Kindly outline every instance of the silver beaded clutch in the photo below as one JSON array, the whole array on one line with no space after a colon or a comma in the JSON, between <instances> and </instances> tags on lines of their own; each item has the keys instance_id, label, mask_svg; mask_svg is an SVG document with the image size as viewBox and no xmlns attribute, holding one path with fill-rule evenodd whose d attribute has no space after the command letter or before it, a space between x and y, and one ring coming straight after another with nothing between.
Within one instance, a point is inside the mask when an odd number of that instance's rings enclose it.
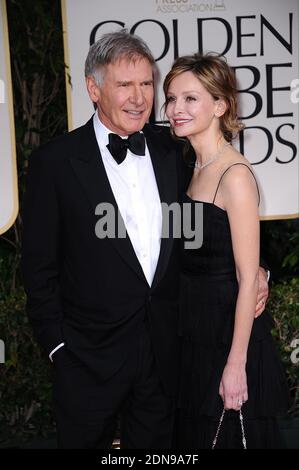
<instances>
[{"instance_id":1,"label":"silver beaded clutch","mask_svg":"<svg viewBox=\"0 0 299 470\"><path fill-rule=\"evenodd\" d=\"M241 429L242 435L242 441L243 449L247 449L247 445L244 427L244 420L243 415L241 409L239 411L239 416ZM216 445L218 437L221 427L224 417L225 413L225 409L223 408L222 414L219 421L217 430L212 445L212 449L214 449Z\"/></svg>"}]
</instances>

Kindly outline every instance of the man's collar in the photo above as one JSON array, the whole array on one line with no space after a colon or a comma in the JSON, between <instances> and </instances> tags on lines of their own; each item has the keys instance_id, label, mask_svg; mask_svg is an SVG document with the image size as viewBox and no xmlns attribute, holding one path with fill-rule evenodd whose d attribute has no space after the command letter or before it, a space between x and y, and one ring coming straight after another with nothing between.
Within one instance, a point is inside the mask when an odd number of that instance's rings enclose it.
<instances>
[{"instance_id":1,"label":"man's collar","mask_svg":"<svg viewBox=\"0 0 299 470\"><path fill-rule=\"evenodd\" d=\"M102 145L106 147L109 142L108 136L112 131L107 128L101 121L98 115L98 112L96 111L93 117L93 119L94 127L98 142Z\"/></svg>"},{"instance_id":2,"label":"man's collar","mask_svg":"<svg viewBox=\"0 0 299 470\"><path fill-rule=\"evenodd\" d=\"M96 111L93 117L94 128L97 138L98 142L102 145L106 146L109 142L109 138L108 137L109 133L116 133L109 129L103 124L98 115L98 112ZM120 136L123 138L127 138L127 135L126 137ZM143 133L143 130L139 131Z\"/></svg>"}]
</instances>

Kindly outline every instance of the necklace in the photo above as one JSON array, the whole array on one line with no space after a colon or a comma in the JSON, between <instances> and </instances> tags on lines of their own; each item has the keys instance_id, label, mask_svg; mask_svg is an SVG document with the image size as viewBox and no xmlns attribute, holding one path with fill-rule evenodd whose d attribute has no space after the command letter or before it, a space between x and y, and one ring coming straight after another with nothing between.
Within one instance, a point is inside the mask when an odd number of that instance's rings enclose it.
<instances>
[{"instance_id":1,"label":"necklace","mask_svg":"<svg viewBox=\"0 0 299 470\"><path fill-rule=\"evenodd\" d=\"M230 142L228 142L224 144L218 152L205 163L201 165L196 161L193 166L199 170L201 170L212 163L213 162L222 154L225 148L229 145L230 145Z\"/></svg>"}]
</instances>

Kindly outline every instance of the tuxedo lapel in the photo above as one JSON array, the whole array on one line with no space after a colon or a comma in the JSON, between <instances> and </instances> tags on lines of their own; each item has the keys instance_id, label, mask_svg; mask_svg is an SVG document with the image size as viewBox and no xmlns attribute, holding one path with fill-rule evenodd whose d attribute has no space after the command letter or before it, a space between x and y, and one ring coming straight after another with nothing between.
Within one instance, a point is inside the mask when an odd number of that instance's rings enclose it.
<instances>
[{"instance_id":1,"label":"tuxedo lapel","mask_svg":"<svg viewBox=\"0 0 299 470\"><path fill-rule=\"evenodd\" d=\"M94 212L99 203L109 203L118 211L118 207L111 188L100 153L93 126L93 118L85 125L80 129L81 133L77 146L73 154L70 158L70 162L73 169L91 204ZM124 238L118 238L116 233L116 238L109 238L112 244L119 254L124 260L136 273L142 279L147 282L142 269L128 235Z\"/></svg>"},{"instance_id":2,"label":"tuxedo lapel","mask_svg":"<svg viewBox=\"0 0 299 470\"><path fill-rule=\"evenodd\" d=\"M168 206L177 200L177 195L178 191L176 173L176 156L174 146L169 144L165 139L164 132L157 127L154 128L147 124L143 130L145 135L153 166L161 202L167 204ZM169 259L173 245L173 239L171 236L161 239L160 253L156 270L152 285L152 289L157 285L162 278L167 268ZM165 211L162 211L163 219L162 223L165 224Z\"/></svg>"}]
</instances>

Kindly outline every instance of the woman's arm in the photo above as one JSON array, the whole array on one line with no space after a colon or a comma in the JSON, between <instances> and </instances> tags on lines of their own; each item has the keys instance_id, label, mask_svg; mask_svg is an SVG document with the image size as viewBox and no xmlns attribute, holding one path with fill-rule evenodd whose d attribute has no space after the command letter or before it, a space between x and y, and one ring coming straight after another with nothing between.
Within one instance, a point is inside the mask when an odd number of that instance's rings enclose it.
<instances>
[{"instance_id":1,"label":"woman's arm","mask_svg":"<svg viewBox=\"0 0 299 470\"><path fill-rule=\"evenodd\" d=\"M259 252L259 228L258 195L256 183L252 175L248 169L240 165L230 169L222 180L222 197L229 219L236 270L239 289L236 306L233 340L220 385L219 392L223 399L225 408L239 410L243 401L248 399L246 371L247 351L253 322L257 299L258 287Z\"/></svg>"}]
</instances>

